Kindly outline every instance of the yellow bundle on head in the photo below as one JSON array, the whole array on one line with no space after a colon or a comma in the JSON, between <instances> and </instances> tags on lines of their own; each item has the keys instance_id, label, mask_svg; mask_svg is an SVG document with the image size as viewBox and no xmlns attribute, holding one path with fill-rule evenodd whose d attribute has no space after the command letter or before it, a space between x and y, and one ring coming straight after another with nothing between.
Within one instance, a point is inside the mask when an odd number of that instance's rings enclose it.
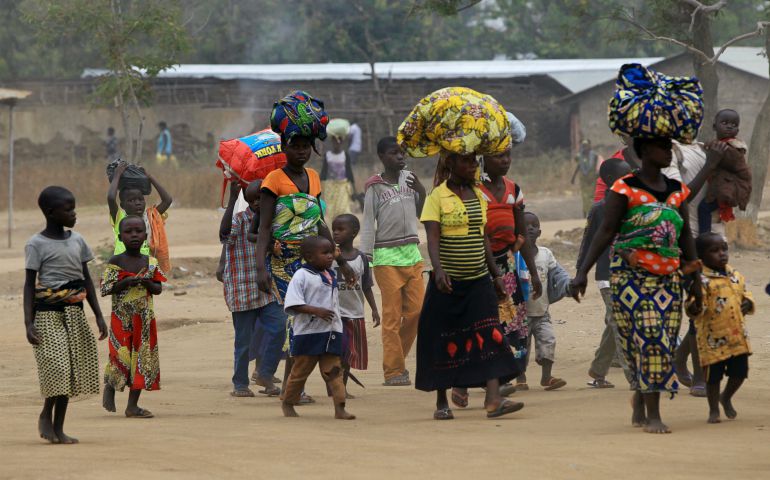
<instances>
[{"instance_id":1,"label":"yellow bundle on head","mask_svg":"<svg viewBox=\"0 0 770 480\"><path fill-rule=\"evenodd\" d=\"M511 147L510 125L505 110L493 97L464 87L448 87L436 91L425 97L416 105L398 129L397 138L398 144L412 157L419 158L432 156L444 151L465 155L470 154L501 154Z\"/></svg>"}]
</instances>

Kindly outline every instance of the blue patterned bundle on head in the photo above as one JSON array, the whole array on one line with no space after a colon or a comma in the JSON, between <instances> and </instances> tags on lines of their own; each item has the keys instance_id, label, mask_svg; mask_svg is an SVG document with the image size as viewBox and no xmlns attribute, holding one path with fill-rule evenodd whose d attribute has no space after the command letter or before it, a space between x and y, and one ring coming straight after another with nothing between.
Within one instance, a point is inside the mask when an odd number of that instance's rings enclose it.
<instances>
[{"instance_id":1,"label":"blue patterned bundle on head","mask_svg":"<svg viewBox=\"0 0 770 480\"><path fill-rule=\"evenodd\" d=\"M629 135L633 137L648 138L660 137L671 138L686 144L692 143L697 136L703 117L702 89L697 77L672 77L635 63L622 65L616 83L616 90L609 103L609 126L613 133Z\"/></svg>"},{"instance_id":2,"label":"blue patterned bundle on head","mask_svg":"<svg viewBox=\"0 0 770 480\"><path fill-rule=\"evenodd\" d=\"M326 126L330 120L324 109L324 103L314 98L305 91L295 91L274 104L270 121L272 130L281 135L284 141L289 141L295 137L304 137L323 140L327 137Z\"/></svg>"}]
</instances>

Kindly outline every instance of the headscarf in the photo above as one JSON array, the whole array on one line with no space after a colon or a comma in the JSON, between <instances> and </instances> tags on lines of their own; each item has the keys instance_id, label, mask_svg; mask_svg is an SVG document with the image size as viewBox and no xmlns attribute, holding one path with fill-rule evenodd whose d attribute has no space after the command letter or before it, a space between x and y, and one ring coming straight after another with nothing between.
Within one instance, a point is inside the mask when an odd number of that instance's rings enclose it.
<instances>
[{"instance_id":1,"label":"headscarf","mask_svg":"<svg viewBox=\"0 0 770 480\"><path fill-rule=\"evenodd\" d=\"M295 137L304 137L323 140L327 137L326 126L329 122L329 118L324 109L324 103L314 98L304 91L295 91L274 104L270 119L271 129L282 136L283 140L289 142Z\"/></svg>"},{"instance_id":2,"label":"headscarf","mask_svg":"<svg viewBox=\"0 0 770 480\"><path fill-rule=\"evenodd\" d=\"M620 69L616 84L616 90L609 103L609 126L613 133L629 135L633 137L647 138L660 137L672 138L682 143L689 144L695 140L703 118L702 88L696 77L672 77L638 64L625 64Z\"/></svg>"},{"instance_id":3,"label":"headscarf","mask_svg":"<svg viewBox=\"0 0 770 480\"><path fill-rule=\"evenodd\" d=\"M422 99L413 109L398 129L397 142L412 157L419 158L433 156L442 151L456 153L461 155L474 154L499 154L511 147L510 125L504 108L492 97L464 87L447 87L434 92Z\"/></svg>"}]
</instances>

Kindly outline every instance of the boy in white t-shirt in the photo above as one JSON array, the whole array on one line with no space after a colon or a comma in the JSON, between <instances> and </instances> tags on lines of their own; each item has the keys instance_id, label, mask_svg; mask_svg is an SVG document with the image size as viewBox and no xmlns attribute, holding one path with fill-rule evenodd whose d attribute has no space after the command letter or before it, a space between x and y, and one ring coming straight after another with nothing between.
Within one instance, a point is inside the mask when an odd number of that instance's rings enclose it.
<instances>
[{"instance_id":1,"label":"boy in white t-shirt","mask_svg":"<svg viewBox=\"0 0 770 480\"><path fill-rule=\"evenodd\" d=\"M529 331L527 345L527 364L529 360L532 341L534 336L535 352L535 360L542 367L541 384L547 391L555 390L565 386L567 382L560 378L554 377L551 372L555 357L556 338L548 309L550 305L565 297L570 295L569 288L570 276L555 258L551 250L535 244L541 233L539 218L533 213L525 211L525 219L527 240L536 250L535 262L538 275L544 286L544 294L534 300L531 296L527 302L527 318ZM528 390L526 375L522 374L518 377L516 386L517 390Z\"/></svg>"}]
</instances>

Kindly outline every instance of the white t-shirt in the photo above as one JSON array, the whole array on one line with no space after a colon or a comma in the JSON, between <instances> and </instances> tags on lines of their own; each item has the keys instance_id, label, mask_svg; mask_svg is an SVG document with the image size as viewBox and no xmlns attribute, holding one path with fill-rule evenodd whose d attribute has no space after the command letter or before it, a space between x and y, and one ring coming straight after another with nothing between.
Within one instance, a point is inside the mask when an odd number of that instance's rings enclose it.
<instances>
[{"instance_id":1,"label":"white t-shirt","mask_svg":"<svg viewBox=\"0 0 770 480\"><path fill-rule=\"evenodd\" d=\"M360 127L357 123L353 123L350 127L349 131L350 139L350 144L348 150L353 152L360 153L362 149L362 132Z\"/></svg>"},{"instance_id":2,"label":"white t-shirt","mask_svg":"<svg viewBox=\"0 0 770 480\"><path fill-rule=\"evenodd\" d=\"M558 263L551 250L545 247L538 246L538 252L535 258L535 263L538 275L543 285L543 294L537 299L530 298L527 302L527 315L531 317L543 317L548 311L549 306L547 290L547 282L549 270L558 266Z\"/></svg>"},{"instance_id":3,"label":"white t-shirt","mask_svg":"<svg viewBox=\"0 0 770 480\"><path fill-rule=\"evenodd\" d=\"M689 145L684 144L674 141L673 153L674 155L672 165L662 171L668 177L682 182L686 185L693 181L699 172L705 167L706 161L706 153L702 143L696 143ZM698 211L698 206L705 196L708 189L708 184L706 182L696 196L687 198L689 219L693 236L697 236ZM712 216L712 232L725 236L725 226L719 219L717 214L715 220ZM676 175L669 170L676 167Z\"/></svg>"}]
</instances>

